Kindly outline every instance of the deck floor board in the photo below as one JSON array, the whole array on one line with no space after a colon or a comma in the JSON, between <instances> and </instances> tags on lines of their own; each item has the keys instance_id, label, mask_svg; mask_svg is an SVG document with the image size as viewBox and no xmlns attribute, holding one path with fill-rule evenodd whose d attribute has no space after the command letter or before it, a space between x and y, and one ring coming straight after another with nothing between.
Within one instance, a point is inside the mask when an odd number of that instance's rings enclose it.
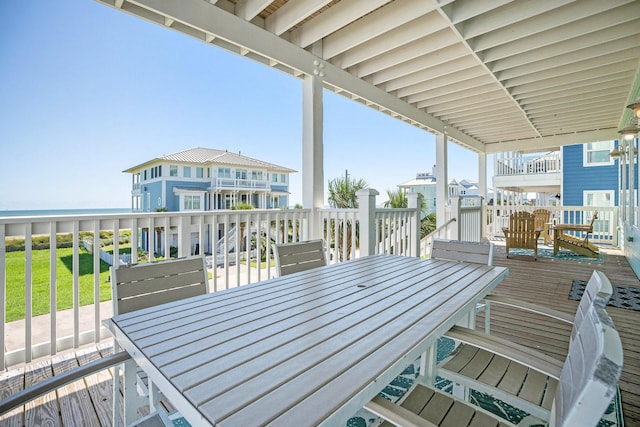
<instances>
[{"instance_id":1,"label":"deck floor board","mask_svg":"<svg viewBox=\"0 0 640 427\"><path fill-rule=\"evenodd\" d=\"M532 256L513 256L507 259L501 242L497 242L493 264L509 267L509 275L495 290L495 294L519 298L535 303L543 304L568 313L574 313L579 302L567 299L573 280L588 280L594 269L602 270L614 285L640 287L640 282L619 250L613 249L603 249L605 263L554 260L540 257L535 262ZM44 425L59 425L65 427L75 425L93 425L110 426L112 411L112 388L113 368L77 382L58 392L46 396L30 404L27 409L19 408L0 418L0 426ZM538 316L524 316L510 308L493 306L491 310L491 329L492 333L541 350L554 357L562 359L567 352L570 327ZM606 307L620 333L625 353L623 373L619 383L626 426L640 425L640 327L640 312L612 307ZM110 354L113 350L109 342L79 350L71 355L60 355L0 373L0 398L14 393L30 383L41 380L63 366L71 367ZM478 319L478 328L484 328L482 313Z\"/></svg>"}]
</instances>

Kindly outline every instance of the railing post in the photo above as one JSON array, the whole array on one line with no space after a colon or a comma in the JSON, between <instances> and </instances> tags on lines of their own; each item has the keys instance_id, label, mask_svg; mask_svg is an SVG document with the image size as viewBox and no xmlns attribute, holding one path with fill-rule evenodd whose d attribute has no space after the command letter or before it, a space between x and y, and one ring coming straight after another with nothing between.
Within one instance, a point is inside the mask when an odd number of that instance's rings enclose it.
<instances>
[{"instance_id":1,"label":"railing post","mask_svg":"<svg viewBox=\"0 0 640 427\"><path fill-rule=\"evenodd\" d=\"M375 205L376 197L379 193L377 190L369 188L357 190L356 195L358 197L359 209L360 233L360 240L359 244L360 256L366 256L375 254L375 226Z\"/></svg>"},{"instance_id":2,"label":"railing post","mask_svg":"<svg viewBox=\"0 0 640 427\"><path fill-rule=\"evenodd\" d=\"M410 245L410 255L416 257L420 257L420 241L421 229L420 225L421 217L421 210L420 210L422 198L422 194L417 192L411 192L406 195L408 203L408 208L415 209L415 211L411 219L411 230L414 230L414 234L412 237L413 242Z\"/></svg>"},{"instance_id":3,"label":"railing post","mask_svg":"<svg viewBox=\"0 0 640 427\"><path fill-rule=\"evenodd\" d=\"M451 237L452 240L459 240L461 235L462 220L461 219L461 204L462 198L458 196L450 198L451 202L450 204L451 210L451 219L456 218L456 226L452 228L454 231Z\"/></svg>"},{"instance_id":4,"label":"railing post","mask_svg":"<svg viewBox=\"0 0 640 427\"><path fill-rule=\"evenodd\" d=\"M184 215L179 218L178 241L178 258L187 257L191 255L191 222L189 216Z\"/></svg>"}]
</instances>

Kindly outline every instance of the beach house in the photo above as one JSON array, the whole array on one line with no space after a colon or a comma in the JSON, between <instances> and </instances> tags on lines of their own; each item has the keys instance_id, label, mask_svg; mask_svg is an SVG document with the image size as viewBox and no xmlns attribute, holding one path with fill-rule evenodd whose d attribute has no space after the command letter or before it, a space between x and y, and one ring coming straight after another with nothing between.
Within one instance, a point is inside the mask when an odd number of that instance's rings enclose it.
<instances>
[{"instance_id":1,"label":"beach house","mask_svg":"<svg viewBox=\"0 0 640 427\"><path fill-rule=\"evenodd\" d=\"M158 157L127 169L123 172L132 174L131 203L133 212L174 211L190 211L231 209L241 204L263 209L286 207L289 203L289 177L295 170L224 150L198 147Z\"/></svg>"}]
</instances>

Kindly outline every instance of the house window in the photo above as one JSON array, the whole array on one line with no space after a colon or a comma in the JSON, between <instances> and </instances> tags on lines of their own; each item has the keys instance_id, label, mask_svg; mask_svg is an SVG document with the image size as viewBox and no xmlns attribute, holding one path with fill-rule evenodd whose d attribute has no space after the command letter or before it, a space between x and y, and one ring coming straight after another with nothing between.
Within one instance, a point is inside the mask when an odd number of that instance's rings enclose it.
<instances>
[{"instance_id":1,"label":"house window","mask_svg":"<svg viewBox=\"0 0 640 427\"><path fill-rule=\"evenodd\" d=\"M281 174L280 176L280 180L282 183L286 183L287 179L286 180L287 176L286 174Z\"/></svg>"},{"instance_id":2,"label":"house window","mask_svg":"<svg viewBox=\"0 0 640 427\"><path fill-rule=\"evenodd\" d=\"M143 180L147 180L147 170L145 170L147 169L143 170Z\"/></svg>"},{"instance_id":3,"label":"house window","mask_svg":"<svg viewBox=\"0 0 640 427\"><path fill-rule=\"evenodd\" d=\"M170 165L170 176L175 177L179 176L178 175L178 166L176 165Z\"/></svg>"},{"instance_id":4,"label":"house window","mask_svg":"<svg viewBox=\"0 0 640 427\"><path fill-rule=\"evenodd\" d=\"M191 177L191 167L189 166L184 166L183 169L183 176L186 177Z\"/></svg>"},{"instance_id":5,"label":"house window","mask_svg":"<svg viewBox=\"0 0 640 427\"><path fill-rule=\"evenodd\" d=\"M231 176L231 172L230 168L226 168L220 167L218 169L218 178L230 178Z\"/></svg>"},{"instance_id":6,"label":"house window","mask_svg":"<svg viewBox=\"0 0 640 427\"><path fill-rule=\"evenodd\" d=\"M185 195L183 198L183 210L200 210L201 203L201 199L199 195Z\"/></svg>"},{"instance_id":7,"label":"house window","mask_svg":"<svg viewBox=\"0 0 640 427\"><path fill-rule=\"evenodd\" d=\"M263 180L263 172L261 171L252 171L252 179L255 180Z\"/></svg>"},{"instance_id":8,"label":"house window","mask_svg":"<svg viewBox=\"0 0 640 427\"><path fill-rule=\"evenodd\" d=\"M247 170L245 169L236 169L236 179L241 179L246 180L247 178Z\"/></svg>"},{"instance_id":9,"label":"house window","mask_svg":"<svg viewBox=\"0 0 640 427\"><path fill-rule=\"evenodd\" d=\"M278 174L274 173L272 173L272 182L278 182Z\"/></svg>"},{"instance_id":10,"label":"house window","mask_svg":"<svg viewBox=\"0 0 640 427\"><path fill-rule=\"evenodd\" d=\"M611 165L615 163L609 154L613 148L613 141L601 141L599 142L587 143L583 145L584 149L583 165L586 167L591 166Z\"/></svg>"},{"instance_id":11,"label":"house window","mask_svg":"<svg viewBox=\"0 0 640 427\"><path fill-rule=\"evenodd\" d=\"M204 169L201 167L197 167L196 170L196 178L203 178L204 174Z\"/></svg>"},{"instance_id":12,"label":"house window","mask_svg":"<svg viewBox=\"0 0 640 427\"><path fill-rule=\"evenodd\" d=\"M595 208L592 211L587 213L587 217L584 222L591 221L592 212L597 210L598 207L614 207L614 190L592 190L592 191L583 191L583 202L584 206ZM601 212L598 214L598 218L594 223L593 231L597 232L612 233L610 219L608 216L610 212Z\"/></svg>"}]
</instances>

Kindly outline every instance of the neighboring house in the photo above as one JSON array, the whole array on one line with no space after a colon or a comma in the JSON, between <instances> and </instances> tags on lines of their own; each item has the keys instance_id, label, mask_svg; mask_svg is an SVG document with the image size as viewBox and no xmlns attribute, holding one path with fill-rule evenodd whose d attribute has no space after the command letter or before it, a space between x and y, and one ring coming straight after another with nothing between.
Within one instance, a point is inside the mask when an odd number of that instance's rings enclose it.
<instances>
[{"instance_id":1,"label":"neighboring house","mask_svg":"<svg viewBox=\"0 0 640 427\"><path fill-rule=\"evenodd\" d=\"M123 171L132 174L132 211L137 212L147 212L160 210L179 211L230 209L240 204L248 204L259 209L286 207L289 203L289 175L297 171L288 168L226 151L207 148L194 148L158 157Z\"/></svg>"},{"instance_id":2,"label":"neighboring house","mask_svg":"<svg viewBox=\"0 0 640 427\"><path fill-rule=\"evenodd\" d=\"M426 214L436 213L436 204L437 200L436 193L436 186L435 165L432 173L420 173L416 174L416 178L396 186L407 192L416 192L422 194L424 200L426 204ZM461 196L479 196L479 188L477 183L465 179L459 182L454 179L449 183L448 190L449 198Z\"/></svg>"},{"instance_id":3,"label":"neighboring house","mask_svg":"<svg viewBox=\"0 0 640 427\"><path fill-rule=\"evenodd\" d=\"M600 207L614 207L619 205L621 174L620 160L612 157L610 153L618 145L618 141L600 141L598 142L563 146L559 150L546 153L501 153L496 156L493 181L494 187L504 194L501 204L518 204L526 198L526 194L536 193L535 204L547 206L585 206L594 208L585 211L584 218L573 218L573 222L589 222L590 213ZM611 218L601 215L593 230L613 233ZM637 188L637 168L635 168L636 183L633 187ZM563 223L569 218L560 218Z\"/></svg>"}]
</instances>

